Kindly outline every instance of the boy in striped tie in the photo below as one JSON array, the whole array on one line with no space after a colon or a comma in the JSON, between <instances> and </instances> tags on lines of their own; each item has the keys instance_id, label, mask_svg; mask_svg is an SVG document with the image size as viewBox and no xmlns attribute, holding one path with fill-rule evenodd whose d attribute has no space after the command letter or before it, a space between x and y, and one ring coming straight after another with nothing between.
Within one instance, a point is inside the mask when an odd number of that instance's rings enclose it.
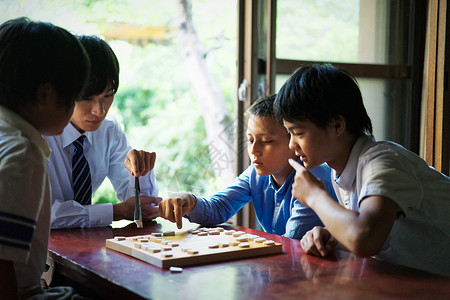
<instances>
[{"instance_id":1,"label":"boy in striped tie","mask_svg":"<svg viewBox=\"0 0 450 300\"><path fill-rule=\"evenodd\" d=\"M153 169L156 157L155 153L132 149L118 122L107 115L119 86L119 64L116 56L108 44L97 36L78 36L79 40L84 47L90 59L91 66L88 84L81 101L77 103L71 120L61 135L44 137L52 150L48 167L53 196L51 228L84 227L94 227L109 226L113 220L119 220L124 219L133 220L135 199L134 176L139 177L141 194L140 198L143 220L151 220L158 216L158 208L151 204L158 204L161 199L157 197L158 190ZM107 176L110 181L120 202L114 205L110 203L91 204L91 195L98 189ZM131 171L125 169L124 162Z\"/></svg>"}]
</instances>

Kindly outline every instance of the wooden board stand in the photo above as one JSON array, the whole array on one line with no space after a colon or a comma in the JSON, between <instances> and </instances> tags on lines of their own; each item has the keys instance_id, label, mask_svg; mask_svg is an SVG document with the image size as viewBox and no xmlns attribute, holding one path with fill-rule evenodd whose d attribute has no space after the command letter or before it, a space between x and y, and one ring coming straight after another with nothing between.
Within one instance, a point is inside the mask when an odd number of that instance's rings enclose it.
<instances>
[{"instance_id":1,"label":"wooden board stand","mask_svg":"<svg viewBox=\"0 0 450 300\"><path fill-rule=\"evenodd\" d=\"M202 228L198 230L192 230L181 232L172 231L163 233L154 233L150 235L146 235L130 237L117 237L106 240L106 247L111 249L144 261L161 268L166 269L176 266L177 267L244 258L273 254L278 254L282 252L282 245L273 241L267 240L256 235L248 234L242 231L228 230L219 227L217 228Z\"/></svg>"}]
</instances>

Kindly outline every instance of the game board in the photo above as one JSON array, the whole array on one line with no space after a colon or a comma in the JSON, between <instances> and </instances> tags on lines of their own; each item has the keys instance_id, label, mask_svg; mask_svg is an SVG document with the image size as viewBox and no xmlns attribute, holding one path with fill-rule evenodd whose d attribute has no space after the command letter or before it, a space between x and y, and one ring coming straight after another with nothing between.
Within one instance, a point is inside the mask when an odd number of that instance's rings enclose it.
<instances>
[{"instance_id":1,"label":"game board","mask_svg":"<svg viewBox=\"0 0 450 300\"><path fill-rule=\"evenodd\" d=\"M282 252L282 244L260 237L256 235L248 234L242 231L228 230L219 227L217 228L201 228L197 230L181 231L180 232L170 231L162 233L154 233L150 235L145 235L129 237L117 237L106 240L106 247L147 262L158 267L165 269L176 266L177 267L207 263L272 254L277 254Z\"/></svg>"}]
</instances>

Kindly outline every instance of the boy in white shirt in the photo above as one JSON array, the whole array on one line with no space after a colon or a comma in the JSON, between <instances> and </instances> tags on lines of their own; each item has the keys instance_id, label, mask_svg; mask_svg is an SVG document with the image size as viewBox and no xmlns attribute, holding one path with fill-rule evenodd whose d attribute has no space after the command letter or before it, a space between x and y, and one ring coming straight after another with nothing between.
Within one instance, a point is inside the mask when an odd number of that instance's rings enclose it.
<instances>
[{"instance_id":1,"label":"boy in white shirt","mask_svg":"<svg viewBox=\"0 0 450 300\"><path fill-rule=\"evenodd\" d=\"M65 30L49 23L32 22L24 17L5 22L0 27L0 298L5 299L73 299L77 296L70 287L58 287L44 291L41 287L40 279L46 265L50 224L50 190L47 172L47 161L50 150L41 134L51 135L60 134L71 118L75 103L80 97L85 84L89 69L89 60L82 46L74 36Z\"/></svg>"},{"instance_id":2,"label":"boy in white shirt","mask_svg":"<svg viewBox=\"0 0 450 300\"><path fill-rule=\"evenodd\" d=\"M326 227L317 227L308 232L300 243L305 252L318 256L328 256L335 245L334 239L349 250L359 256L370 256L415 268L450 276L450 260L448 256L450 245L450 179L427 165L423 159L399 145L391 142L375 142L372 136L372 125L364 106L359 88L354 77L328 64L298 68L281 88L275 102L276 111L291 135L290 146L302 160L303 166L294 161L289 161L296 170L296 176L292 191L293 195L304 204L313 208ZM341 205L335 202L308 170L325 162L332 168L332 173L334 188Z\"/></svg>"},{"instance_id":3,"label":"boy in white shirt","mask_svg":"<svg viewBox=\"0 0 450 300\"><path fill-rule=\"evenodd\" d=\"M78 36L80 41L84 47L90 59L91 65L88 86L83 95L81 101L77 102L71 121L66 127L61 135L45 137L52 151L48 167L50 180L52 187L52 209L51 228L81 227L96 227L109 226L113 220L128 219L133 221L135 200L134 193L134 176L140 176L141 204L143 221L150 220L158 216L158 208L153 205L159 203L161 199L157 198L158 190L153 169L156 157L155 153L131 149L126 137L119 124L113 118L107 118L107 114L112 104L119 85L119 63L114 53L108 44L97 36ZM88 164L86 173L90 173L91 189L86 191L88 200L76 200L78 186L74 183L73 166L72 166L75 148L74 142L82 136L85 136L81 147ZM111 182L117 197L122 202L117 204L104 203L92 205L89 201L91 196L98 188L107 176ZM124 163L130 169L131 173L125 168Z\"/></svg>"}]
</instances>

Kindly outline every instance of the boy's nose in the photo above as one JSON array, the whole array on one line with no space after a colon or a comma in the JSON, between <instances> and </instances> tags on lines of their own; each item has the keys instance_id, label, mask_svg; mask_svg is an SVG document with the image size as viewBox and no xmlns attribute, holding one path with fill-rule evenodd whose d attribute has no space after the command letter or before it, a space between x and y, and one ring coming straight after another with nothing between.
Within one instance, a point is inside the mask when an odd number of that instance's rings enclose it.
<instances>
[{"instance_id":1,"label":"boy's nose","mask_svg":"<svg viewBox=\"0 0 450 300\"><path fill-rule=\"evenodd\" d=\"M254 141L252 145L251 143L250 149L250 153L252 154L256 154L260 153L259 147L256 145L258 144L255 140L255 143Z\"/></svg>"},{"instance_id":2,"label":"boy's nose","mask_svg":"<svg viewBox=\"0 0 450 300\"><path fill-rule=\"evenodd\" d=\"M298 145L293 141L293 137L291 135L289 142L289 148L294 151L297 149Z\"/></svg>"},{"instance_id":3,"label":"boy's nose","mask_svg":"<svg viewBox=\"0 0 450 300\"><path fill-rule=\"evenodd\" d=\"M104 116L105 112L105 111L104 107L102 103L97 103L93 105L92 110L92 114L93 114L100 117Z\"/></svg>"}]
</instances>

